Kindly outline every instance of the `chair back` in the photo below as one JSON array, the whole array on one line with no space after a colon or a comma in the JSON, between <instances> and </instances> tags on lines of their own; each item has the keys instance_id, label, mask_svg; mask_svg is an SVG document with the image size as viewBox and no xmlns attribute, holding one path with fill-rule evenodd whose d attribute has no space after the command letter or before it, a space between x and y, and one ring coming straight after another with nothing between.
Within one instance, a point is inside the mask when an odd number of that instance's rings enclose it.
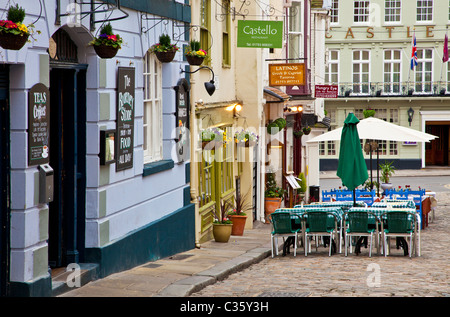
<instances>
[{"instance_id":1,"label":"chair back","mask_svg":"<svg viewBox=\"0 0 450 317\"><path fill-rule=\"evenodd\" d=\"M292 233L291 214L288 212L275 212L271 214L271 220L273 228L273 233L276 234Z\"/></svg>"},{"instance_id":2,"label":"chair back","mask_svg":"<svg viewBox=\"0 0 450 317\"><path fill-rule=\"evenodd\" d=\"M413 229L414 217L411 213L404 211L389 211L384 214L386 220L387 226L389 233L408 233Z\"/></svg>"},{"instance_id":3,"label":"chair back","mask_svg":"<svg viewBox=\"0 0 450 317\"><path fill-rule=\"evenodd\" d=\"M333 213L321 211L308 211L303 214L304 219L306 219L306 226L310 232L327 232L335 228L336 221L336 217ZM331 221L334 218L334 223L332 226Z\"/></svg>"},{"instance_id":4,"label":"chair back","mask_svg":"<svg viewBox=\"0 0 450 317\"><path fill-rule=\"evenodd\" d=\"M348 232L361 233L365 232L364 233L369 231L369 215L367 212L359 211L351 211L347 213L346 214L346 219L348 222Z\"/></svg>"}]
</instances>

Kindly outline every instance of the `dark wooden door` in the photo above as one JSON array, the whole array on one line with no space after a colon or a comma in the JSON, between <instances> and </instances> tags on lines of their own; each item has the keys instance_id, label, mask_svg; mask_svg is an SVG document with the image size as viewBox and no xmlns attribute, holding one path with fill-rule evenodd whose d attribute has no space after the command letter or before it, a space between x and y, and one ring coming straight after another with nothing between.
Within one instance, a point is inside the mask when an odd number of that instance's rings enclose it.
<instances>
[{"instance_id":1,"label":"dark wooden door","mask_svg":"<svg viewBox=\"0 0 450 317\"><path fill-rule=\"evenodd\" d=\"M60 67L53 65L50 74L50 84L51 106L50 124L52 131L50 141L50 164L54 171L54 200L49 205L50 210L49 221L49 263L51 267L58 267L73 263L79 263L84 247L85 194L86 178L86 167L85 163L86 149L86 99L85 94L86 86L86 67L74 66L68 66Z\"/></svg>"}]
</instances>

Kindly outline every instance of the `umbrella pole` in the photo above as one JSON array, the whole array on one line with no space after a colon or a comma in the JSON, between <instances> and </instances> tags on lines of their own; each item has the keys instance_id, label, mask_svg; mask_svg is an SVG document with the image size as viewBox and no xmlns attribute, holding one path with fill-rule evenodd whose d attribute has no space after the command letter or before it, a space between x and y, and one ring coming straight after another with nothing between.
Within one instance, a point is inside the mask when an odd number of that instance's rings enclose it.
<instances>
[{"instance_id":1,"label":"umbrella pole","mask_svg":"<svg viewBox=\"0 0 450 317\"><path fill-rule=\"evenodd\" d=\"M376 150L377 152L377 195L379 198L379 189L380 185L379 180L380 182L379 177L379 155L378 146Z\"/></svg>"},{"instance_id":2,"label":"umbrella pole","mask_svg":"<svg viewBox=\"0 0 450 317\"><path fill-rule=\"evenodd\" d=\"M356 207L357 206L356 203L356 192L355 194L356 191L354 187L353 192L353 206Z\"/></svg>"},{"instance_id":3,"label":"umbrella pole","mask_svg":"<svg viewBox=\"0 0 450 317\"><path fill-rule=\"evenodd\" d=\"M370 163L371 175L370 186L370 190L374 189L373 188L373 175L372 160L372 145L370 142Z\"/></svg>"}]
</instances>

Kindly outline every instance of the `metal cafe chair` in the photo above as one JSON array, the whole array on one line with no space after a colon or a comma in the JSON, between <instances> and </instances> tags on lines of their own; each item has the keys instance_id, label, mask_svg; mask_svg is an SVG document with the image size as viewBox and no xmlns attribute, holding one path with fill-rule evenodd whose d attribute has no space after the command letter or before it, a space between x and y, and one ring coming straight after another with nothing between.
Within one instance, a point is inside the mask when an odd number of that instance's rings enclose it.
<instances>
[{"instance_id":1,"label":"metal cafe chair","mask_svg":"<svg viewBox=\"0 0 450 317\"><path fill-rule=\"evenodd\" d=\"M347 256L348 251L349 247L351 252L351 243L350 239L353 237L370 237L369 248L369 256L370 258L372 253L373 237L375 232L376 241L378 241L378 219L374 213L367 211L349 211L344 214L344 240L345 256ZM375 220L374 226L371 220L371 218ZM377 245L378 248L378 242Z\"/></svg>"},{"instance_id":2,"label":"metal cafe chair","mask_svg":"<svg viewBox=\"0 0 450 317\"><path fill-rule=\"evenodd\" d=\"M302 216L303 220L304 236L305 256L307 256L308 249L309 251L311 242L309 241L308 237L316 237L314 238L323 237L329 237L330 241L329 242L330 245L329 250L329 256L333 255L332 254L333 238L337 237L338 231L338 221L337 216L334 212L316 211L306 211ZM318 243L316 239L316 249L317 251ZM333 222L329 220L334 220L334 225L331 223Z\"/></svg>"},{"instance_id":3,"label":"metal cafe chair","mask_svg":"<svg viewBox=\"0 0 450 317\"><path fill-rule=\"evenodd\" d=\"M400 237L409 238L409 249L408 251L410 259L412 254L414 233L415 219L416 215L412 212L406 211L400 211L392 210L386 212L382 214L380 218L381 224L381 229L383 237L384 245L384 253L387 257L389 246L388 240L392 237Z\"/></svg>"},{"instance_id":4,"label":"metal cafe chair","mask_svg":"<svg viewBox=\"0 0 450 317\"><path fill-rule=\"evenodd\" d=\"M299 215L288 212L276 211L271 214L271 220L273 231L272 229L271 235L272 257L274 257L274 248L275 250L275 254L278 255L278 245L277 241L278 237L282 237L284 242L286 237L295 237L294 246L294 256L296 256L297 244L298 240L298 236L302 228L293 228L292 221L297 217L301 223L301 218Z\"/></svg>"}]
</instances>

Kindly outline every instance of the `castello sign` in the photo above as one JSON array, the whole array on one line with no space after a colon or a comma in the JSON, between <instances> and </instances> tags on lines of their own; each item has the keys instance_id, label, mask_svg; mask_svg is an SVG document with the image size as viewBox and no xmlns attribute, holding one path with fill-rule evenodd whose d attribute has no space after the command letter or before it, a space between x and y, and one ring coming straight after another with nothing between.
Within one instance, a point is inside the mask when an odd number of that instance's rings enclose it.
<instances>
[{"instance_id":1,"label":"castello sign","mask_svg":"<svg viewBox=\"0 0 450 317\"><path fill-rule=\"evenodd\" d=\"M380 29L385 31L388 35L388 38L392 38L393 34L399 34L400 32L406 35L406 38L412 38L414 31L414 27L406 26L408 27L396 26L386 26L375 29L375 28L370 26L365 29L365 33L363 28L357 27L355 32L351 26L346 30L339 30L338 33L345 33L344 39L370 38L374 38L380 33ZM434 38L434 30L435 26L428 25L430 26L424 26L416 29L416 33L420 31L425 33L425 37L430 38ZM330 27L330 31L326 35L326 39L332 39L334 36L333 31L333 27Z\"/></svg>"}]
</instances>

